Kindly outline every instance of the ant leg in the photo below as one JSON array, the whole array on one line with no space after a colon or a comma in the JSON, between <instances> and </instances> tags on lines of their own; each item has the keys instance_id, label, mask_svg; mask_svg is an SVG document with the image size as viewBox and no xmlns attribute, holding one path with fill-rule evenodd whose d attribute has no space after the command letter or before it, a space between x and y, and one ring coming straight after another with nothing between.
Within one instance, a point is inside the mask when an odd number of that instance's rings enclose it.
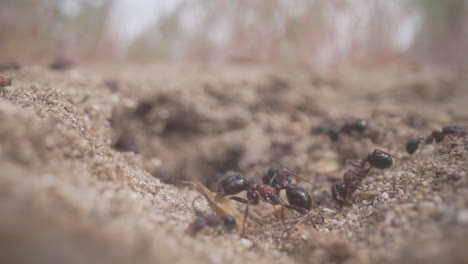
<instances>
[{"instance_id":1,"label":"ant leg","mask_svg":"<svg viewBox=\"0 0 468 264\"><path fill-rule=\"evenodd\" d=\"M282 206L280 209L280 217L281 221L283 224L286 231L289 237L290 235L291 237L291 234L285 222L284 217L284 209Z\"/></svg>"},{"instance_id":2,"label":"ant leg","mask_svg":"<svg viewBox=\"0 0 468 264\"><path fill-rule=\"evenodd\" d=\"M420 144L421 146L419 148L418 155L421 153L423 148L426 144L427 143L421 142Z\"/></svg>"},{"instance_id":3,"label":"ant leg","mask_svg":"<svg viewBox=\"0 0 468 264\"><path fill-rule=\"evenodd\" d=\"M449 135L446 135L446 137L450 140L454 142L456 142L456 140L453 136Z\"/></svg>"},{"instance_id":4,"label":"ant leg","mask_svg":"<svg viewBox=\"0 0 468 264\"><path fill-rule=\"evenodd\" d=\"M203 196L201 194L197 196L197 198L196 196L192 202L192 207L194 211L197 216L201 214L201 213L197 208L196 210L195 204L196 200L197 200L201 197Z\"/></svg>"},{"instance_id":5,"label":"ant leg","mask_svg":"<svg viewBox=\"0 0 468 264\"><path fill-rule=\"evenodd\" d=\"M249 203L249 201L245 199L239 197L233 196L234 197L229 197L229 199L242 203L247 204L245 203Z\"/></svg>"},{"instance_id":6,"label":"ant leg","mask_svg":"<svg viewBox=\"0 0 468 264\"><path fill-rule=\"evenodd\" d=\"M235 197L230 197L230 199L241 203L245 203L246 204L246 208L244 214L243 227L241 235L241 237L244 237L246 228L247 216L248 216L249 206L250 202L248 200L238 197L237 197L233 196Z\"/></svg>"},{"instance_id":7,"label":"ant leg","mask_svg":"<svg viewBox=\"0 0 468 264\"><path fill-rule=\"evenodd\" d=\"M309 211L303 208L296 206L283 203L281 205L286 208L291 209L302 214L303 215L307 214L309 219L314 227L315 227L315 225ZM289 234L289 231L288 232Z\"/></svg>"},{"instance_id":8,"label":"ant leg","mask_svg":"<svg viewBox=\"0 0 468 264\"><path fill-rule=\"evenodd\" d=\"M354 167L362 167L365 160L361 159L347 159L346 162L347 163Z\"/></svg>"},{"instance_id":9,"label":"ant leg","mask_svg":"<svg viewBox=\"0 0 468 264\"><path fill-rule=\"evenodd\" d=\"M276 177L276 175L272 177L268 184L269 185L271 186L274 181Z\"/></svg>"},{"instance_id":10,"label":"ant leg","mask_svg":"<svg viewBox=\"0 0 468 264\"><path fill-rule=\"evenodd\" d=\"M271 200L281 205L282 206L300 213L304 215L309 211L301 207L293 205L288 204L280 198L278 197L274 199Z\"/></svg>"},{"instance_id":11,"label":"ant leg","mask_svg":"<svg viewBox=\"0 0 468 264\"><path fill-rule=\"evenodd\" d=\"M246 223L249 210L249 204L251 203L247 202L246 204L246 208L244 214L243 227L241 237L245 237Z\"/></svg>"},{"instance_id":12,"label":"ant leg","mask_svg":"<svg viewBox=\"0 0 468 264\"><path fill-rule=\"evenodd\" d=\"M286 173L300 180L310 184L314 184L312 182L304 178L299 176L294 172L289 170L285 170Z\"/></svg>"}]
</instances>

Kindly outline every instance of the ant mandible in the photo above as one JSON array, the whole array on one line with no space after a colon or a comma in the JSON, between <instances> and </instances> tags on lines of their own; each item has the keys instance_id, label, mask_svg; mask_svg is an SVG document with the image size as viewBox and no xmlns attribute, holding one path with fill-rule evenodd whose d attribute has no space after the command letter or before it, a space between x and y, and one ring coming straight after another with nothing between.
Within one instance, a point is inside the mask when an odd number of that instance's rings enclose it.
<instances>
[{"instance_id":1,"label":"ant mandible","mask_svg":"<svg viewBox=\"0 0 468 264\"><path fill-rule=\"evenodd\" d=\"M229 195L234 195L243 191L247 191L247 199L234 196L229 198L233 200L247 205L244 214L242 234L244 237L246 226L246 222L250 205L258 205L261 197L264 201L274 205L280 205L283 207L294 210L302 214L307 214L312 205L312 201L307 191L302 187L298 185L290 183L295 174L284 166L278 165L270 169L262 178L254 177L248 179L236 172L228 172L218 185L216 197L220 198ZM286 190L286 194L288 199L289 204L283 201L278 195L282 189ZM283 215L281 215L281 220L287 231L289 232L285 223Z\"/></svg>"},{"instance_id":2,"label":"ant mandible","mask_svg":"<svg viewBox=\"0 0 468 264\"><path fill-rule=\"evenodd\" d=\"M343 176L343 181L334 183L332 187L332 197L340 206L344 205L351 194L358 189L361 182L368 174L372 168L385 169L390 168L393 163L392 157L396 157L379 149L375 149L375 150L367 155L366 158L360 159L358 163L352 164L353 168L346 171ZM370 165L369 167L366 167L366 163Z\"/></svg>"},{"instance_id":3,"label":"ant mandible","mask_svg":"<svg viewBox=\"0 0 468 264\"><path fill-rule=\"evenodd\" d=\"M436 143L440 143L446 136L450 138L452 138L452 136L458 136L456 135L464 136L466 132L464 129L458 127L452 126L445 126L447 127L443 127L440 131L436 130L432 131L432 132L429 136L425 137L421 137L409 139L406 144L406 150L409 154L413 154L418 148L420 144L431 144L435 141Z\"/></svg>"}]
</instances>

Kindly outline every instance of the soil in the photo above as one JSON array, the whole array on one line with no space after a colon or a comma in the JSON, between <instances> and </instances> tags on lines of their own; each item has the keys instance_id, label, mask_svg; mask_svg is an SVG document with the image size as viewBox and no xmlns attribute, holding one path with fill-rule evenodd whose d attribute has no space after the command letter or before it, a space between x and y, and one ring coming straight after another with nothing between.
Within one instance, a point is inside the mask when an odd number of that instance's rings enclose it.
<instances>
[{"instance_id":1,"label":"soil","mask_svg":"<svg viewBox=\"0 0 468 264\"><path fill-rule=\"evenodd\" d=\"M80 65L64 70L54 70L44 66L23 66L1 73L13 77L12 84L0 89L0 262L6 263L361 263L468 263L468 182L467 167L468 137L461 135L447 138L438 144L425 145L413 155L405 153L405 143L409 138L428 135L446 125L466 127L468 119L468 91L466 75L449 70L399 65L366 70L347 67L317 71L244 66L172 65ZM270 167L282 163L313 183L299 183L310 192L313 199L312 219L286 210L286 221L292 233L288 236L269 203L251 207L246 238L241 238L238 231L229 232L220 227L206 227L195 236L187 234L187 229L196 217L190 202L199 194L187 181L199 181L209 187L230 170L238 171L247 177L258 177ZM360 158L378 147L397 157L392 168L384 170L374 169L352 196L349 205L340 208L331 197L330 187L349 167L347 160ZM339 123L355 117L368 119L371 126L367 136L342 136L333 144L326 135L313 132L324 122ZM207 214L213 213L205 201L199 199L196 208ZM244 204L233 204L243 214Z\"/></svg>"}]
</instances>

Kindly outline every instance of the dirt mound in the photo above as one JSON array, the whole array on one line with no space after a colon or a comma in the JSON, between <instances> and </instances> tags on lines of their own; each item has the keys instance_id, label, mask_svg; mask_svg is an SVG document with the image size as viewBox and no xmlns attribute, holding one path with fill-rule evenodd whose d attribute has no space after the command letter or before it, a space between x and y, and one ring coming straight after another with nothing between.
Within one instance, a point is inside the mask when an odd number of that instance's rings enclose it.
<instances>
[{"instance_id":1,"label":"dirt mound","mask_svg":"<svg viewBox=\"0 0 468 264\"><path fill-rule=\"evenodd\" d=\"M468 257L461 245L467 244L468 206L467 162L468 140L466 136L447 139L439 144L427 145L410 157L405 151L404 144L408 138L425 135L448 124L463 125L468 120L467 93L463 76L431 69L412 71L401 67L364 72L349 69L332 72L314 72L259 68L157 65L151 66L128 66L91 65L62 71L53 71L44 67L23 67L17 71L5 72L14 78L14 83L0 90L0 197L0 242L3 249L0 258L5 263L46 263L61 262L84 263L175 262L179 263L314 262L323 263L442 262L466 262ZM249 177L257 176L278 163L286 164L314 184L301 183L311 194L315 205L311 213L315 228L308 218L287 211L287 224L293 228L291 236L286 235L280 221L274 217L272 206L263 203L252 209L247 238L218 229L205 229L195 238L184 233L195 216L190 204L198 193L182 183L186 180L199 180L209 186L229 170L236 170ZM346 160L360 158L376 148L384 149L400 158L389 170L373 170L352 198L352 204L341 209L331 198L330 183L341 178L347 167ZM314 133L324 121L340 124L353 117L366 118L370 123L368 136L343 136L333 144L326 135ZM205 202L198 202L199 209L210 212Z\"/></svg>"}]
</instances>

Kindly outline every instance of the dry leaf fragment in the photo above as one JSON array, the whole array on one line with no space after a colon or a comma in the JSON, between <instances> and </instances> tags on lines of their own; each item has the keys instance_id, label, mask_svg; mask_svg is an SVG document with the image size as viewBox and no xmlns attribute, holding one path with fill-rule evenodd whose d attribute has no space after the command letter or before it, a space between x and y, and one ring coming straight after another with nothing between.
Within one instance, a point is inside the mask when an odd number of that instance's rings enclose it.
<instances>
[{"instance_id":1,"label":"dry leaf fragment","mask_svg":"<svg viewBox=\"0 0 468 264\"><path fill-rule=\"evenodd\" d=\"M0 74L0 87L5 87L12 84L13 78L13 77Z\"/></svg>"},{"instance_id":2,"label":"dry leaf fragment","mask_svg":"<svg viewBox=\"0 0 468 264\"><path fill-rule=\"evenodd\" d=\"M227 197L223 197L219 199L216 198L216 193L211 191L202 184L198 182L191 182L195 187L207 200L210 207L218 216L223 217L228 214L232 216L236 219L237 226L243 226L243 218L240 214L237 209L233 207L230 201Z\"/></svg>"}]
</instances>

